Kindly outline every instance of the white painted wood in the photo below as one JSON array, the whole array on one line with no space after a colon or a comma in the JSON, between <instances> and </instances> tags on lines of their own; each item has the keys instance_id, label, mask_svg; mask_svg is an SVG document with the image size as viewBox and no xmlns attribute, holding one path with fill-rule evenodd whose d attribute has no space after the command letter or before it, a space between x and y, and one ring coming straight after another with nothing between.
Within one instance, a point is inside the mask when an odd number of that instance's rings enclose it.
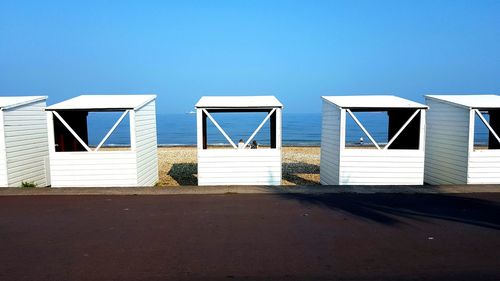
<instances>
[{"instance_id":1,"label":"white painted wood","mask_svg":"<svg viewBox=\"0 0 500 281\"><path fill-rule=\"evenodd\" d=\"M131 151L136 151L137 147L136 127L135 116L135 111L131 110L133 111L129 111L129 121L130 139Z\"/></svg>"},{"instance_id":2,"label":"white painted wood","mask_svg":"<svg viewBox=\"0 0 500 281\"><path fill-rule=\"evenodd\" d=\"M46 165L46 160L48 155L47 126L44 110L46 97L37 97L30 98L26 97L22 97L22 102L15 97L11 100L15 103L11 105L2 104L5 106L1 109L0 134L0 169L5 177L0 176L0 186L20 187L23 181L32 182L41 187L46 186L49 182L47 178ZM6 178L6 182L1 180L1 178Z\"/></svg>"},{"instance_id":3,"label":"white painted wood","mask_svg":"<svg viewBox=\"0 0 500 281\"><path fill-rule=\"evenodd\" d=\"M398 98L387 98L387 104L381 102L386 96L369 97L367 102L364 97L355 99L332 97L323 97L321 150L320 169L320 183L325 185L423 185L424 170L425 124L425 120L421 120L420 137L420 145L418 149L381 149L352 112L347 105L351 105L355 108L379 108L387 110L393 108L413 108L417 110L403 126L396 137L421 110L421 118L425 118L425 106ZM375 145L379 149L345 148L346 124L346 117L348 113ZM372 98L377 99L372 103Z\"/></svg>"},{"instance_id":4,"label":"white painted wood","mask_svg":"<svg viewBox=\"0 0 500 281\"><path fill-rule=\"evenodd\" d=\"M4 187L8 186L8 179L6 161L6 155L5 140L3 111L0 108L0 187Z\"/></svg>"},{"instance_id":5,"label":"white painted wood","mask_svg":"<svg viewBox=\"0 0 500 281\"><path fill-rule=\"evenodd\" d=\"M54 117L55 115L58 119L78 141L88 152L92 151L90 148L81 138L71 127L59 114L57 111L53 111Z\"/></svg>"},{"instance_id":6,"label":"white painted wood","mask_svg":"<svg viewBox=\"0 0 500 281\"><path fill-rule=\"evenodd\" d=\"M198 150L198 185L279 185L281 182L281 149L248 149L244 150L232 149L204 149Z\"/></svg>"},{"instance_id":7,"label":"white painted wood","mask_svg":"<svg viewBox=\"0 0 500 281\"><path fill-rule=\"evenodd\" d=\"M365 128L362 124L357 118L351 111L352 110L346 109L347 113L349 113L349 114L362 131L367 135L370 140L375 146L379 151L381 149L377 142L374 139L371 135Z\"/></svg>"},{"instance_id":8,"label":"white painted wood","mask_svg":"<svg viewBox=\"0 0 500 281\"><path fill-rule=\"evenodd\" d=\"M4 96L0 96L0 109L7 110L13 109L13 108L38 102L45 101L47 98L47 96L14 96L8 97ZM30 110L25 108L24 111Z\"/></svg>"},{"instance_id":9,"label":"white painted wood","mask_svg":"<svg viewBox=\"0 0 500 281\"><path fill-rule=\"evenodd\" d=\"M343 145L342 141L344 138L343 131L341 130L342 124L345 124L345 113L345 109L340 109L324 101L323 100L322 109L322 126L321 141L320 164L320 183L326 185L339 185L339 171L340 149Z\"/></svg>"},{"instance_id":10,"label":"white painted wood","mask_svg":"<svg viewBox=\"0 0 500 281\"><path fill-rule=\"evenodd\" d=\"M393 108L406 108L425 109L428 107L425 105L395 96L389 95L362 95L358 96L323 96L322 98L323 100L342 108L384 108L388 109Z\"/></svg>"},{"instance_id":11,"label":"white painted wood","mask_svg":"<svg viewBox=\"0 0 500 281\"><path fill-rule=\"evenodd\" d=\"M203 109L196 109L197 121L197 146L198 150L203 149Z\"/></svg>"},{"instance_id":12,"label":"white painted wood","mask_svg":"<svg viewBox=\"0 0 500 281\"><path fill-rule=\"evenodd\" d=\"M133 110L137 110L151 101L156 99L156 95L82 95L50 106L45 110L98 110L124 110L128 109Z\"/></svg>"},{"instance_id":13,"label":"white painted wood","mask_svg":"<svg viewBox=\"0 0 500 281\"><path fill-rule=\"evenodd\" d=\"M272 96L203 96L194 107L201 108L266 108L283 107L283 106L276 97Z\"/></svg>"},{"instance_id":14,"label":"white painted wood","mask_svg":"<svg viewBox=\"0 0 500 281\"><path fill-rule=\"evenodd\" d=\"M98 151L101 147L107 140L117 127L122 121L126 115L131 111L129 110L125 110L121 116L119 118L108 132L95 149L95 151Z\"/></svg>"},{"instance_id":15,"label":"white painted wood","mask_svg":"<svg viewBox=\"0 0 500 281\"><path fill-rule=\"evenodd\" d=\"M154 186L159 179L158 170L157 143L156 118L156 107L154 99L140 109L135 112L135 130L137 147L136 145L137 165L137 186Z\"/></svg>"},{"instance_id":16,"label":"white painted wood","mask_svg":"<svg viewBox=\"0 0 500 281\"><path fill-rule=\"evenodd\" d=\"M281 184L281 164L282 158L281 149L282 145L281 141L282 131L282 114L281 109L283 105L274 96L268 96L236 97L202 97L196 105L197 111L197 135L198 179L198 185L277 185ZM229 108L237 110L240 109L261 111L263 109L268 109L270 112L247 141L246 146L253 139L256 134L269 119L272 114L276 113L276 149L270 149L261 148L257 149L203 149L203 120L202 115L204 112L234 148L238 148L225 132L213 118L207 110L207 108L212 109L225 109Z\"/></svg>"},{"instance_id":17,"label":"white painted wood","mask_svg":"<svg viewBox=\"0 0 500 281\"><path fill-rule=\"evenodd\" d=\"M496 95L426 95L426 100L435 100L447 104L454 105L471 109L478 108L500 108L500 96Z\"/></svg>"},{"instance_id":18,"label":"white painted wood","mask_svg":"<svg viewBox=\"0 0 500 281\"><path fill-rule=\"evenodd\" d=\"M474 139L475 115L477 114L481 120L488 128L490 132L494 131L479 111L483 109L500 108L500 97L493 95L434 95L425 97L430 108L428 117L425 181L432 184L500 184L500 150L474 150Z\"/></svg>"},{"instance_id":19,"label":"white painted wood","mask_svg":"<svg viewBox=\"0 0 500 281\"><path fill-rule=\"evenodd\" d=\"M386 150L387 150L390 146L397 138L409 124L421 110L419 109L415 111L411 116L388 142L383 149Z\"/></svg>"},{"instance_id":20,"label":"white painted wood","mask_svg":"<svg viewBox=\"0 0 500 281\"><path fill-rule=\"evenodd\" d=\"M52 187L101 187L124 186L137 186L136 155L135 151L101 151L97 152L57 152L51 154L51 173Z\"/></svg>"},{"instance_id":21,"label":"white painted wood","mask_svg":"<svg viewBox=\"0 0 500 281\"><path fill-rule=\"evenodd\" d=\"M282 109L280 108L279 107L276 111L276 138L277 142L276 143L276 147L277 149L281 149L282 147Z\"/></svg>"},{"instance_id":22,"label":"white painted wood","mask_svg":"<svg viewBox=\"0 0 500 281\"><path fill-rule=\"evenodd\" d=\"M339 168L340 172L340 185L361 185L365 184L378 185L419 185L423 184L424 154L424 150L386 150L364 149L343 149Z\"/></svg>"},{"instance_id":23,"label":"white painted wood","mask_svg":"<svg viewBox=\"0 0 500 281\"><path fill-rule=\"evenodd\" d=\"M235 144L223 129L218 123L211 115L207 110L203 109L203 111L216 127L222 134L231 145L235 148L237 148L236 144Z\"/></svg>"},{"instance_id":24,"label":"white painted wood","mask_svg":"<svg viewBox=\"0 0 500 281\"><path fill-rule=\"evenodd\" d=\"M260 130L269 119L271 116L276 110L276 108L273 108L270 112L259 125L256 129L248 139L244 145L244 147L247 147L250 142Z\"/></svg>"},{"instance_id":25,"label":"white painted wood","mask_svg":"<svg viewBox=\"0 0 500 281\"><path fill-rule=\"evenodd\" d=\"M100 187L125 186L153 186L158 180L158 168L156 122L156 108L154 96L134 96L130 98L126 95L125 99L131 108L121 108L125 111L110 131L111 133L123 119L128 111L130 123L130 131L131 149L127 151L104 151L96 149L95 151L63 152L56 152L54 147L53 116L58 114L54 109L47 111L47 119L49 123L51 182L53 187L85 187L89 186ZM76 101L69 103L63 103L59 106L68 110L85 108L91 103L86 96L84 105L77 105L73 108L67 108ZM112 110L123 107L127 103L121 102L110 108L100 107L91 107L89 111ZM95 96L89 96L96 99L92 102L106 101L110 96L101 97ZM113 99L119 99L123 96L112 96ZM110 133L108 133L101 143L105 142Z\"/></svg>"},{"instance_id":26,"label":"white painted wood","mask_svg":"<svg viewBox=\"0 0 500 281\"><path fill-rule=\"evenodd\" d=\"M478 109L474 109L474 111L479 117L483 123L488 129L490 133L494 136L499 143L500 143L500 139L496 132L495 131L490 125L488 122L481 113Z\"/></svg>"},{"instance_id":27,"label":"white painted wood","mask_svg":"<svg viewBox=\"0 0 500 281\"><path fill-rule=\"evenodd\" d=\"M425 183L440 185L445 184L463 184L467 183L468 163L469 148L473 142L473 123L474 117L468 108L446 102L441 101L435 98L426 98L426 101L430 108L427 113L426 132Z\"/></svg>"}]
</instances>

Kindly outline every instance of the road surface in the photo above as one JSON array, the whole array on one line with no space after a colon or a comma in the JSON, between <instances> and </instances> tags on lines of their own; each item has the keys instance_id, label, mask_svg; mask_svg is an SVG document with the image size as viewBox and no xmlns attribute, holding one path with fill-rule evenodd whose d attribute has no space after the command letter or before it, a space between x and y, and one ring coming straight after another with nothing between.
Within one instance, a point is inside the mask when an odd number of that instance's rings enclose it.
<instances>
[{"instance_id":1,"label":"road surface","mask_svg":"<svg viewBox=\"0 0 500 281\"><path fill-rule=\"evenodd\" d=\"M0 280L242 280L500 280L500 193L479 194L421 195L401 194L335 194L325 195L283 194L276 195L255 194L139 196L0 196Z\"/></svg>"}]
</instances>

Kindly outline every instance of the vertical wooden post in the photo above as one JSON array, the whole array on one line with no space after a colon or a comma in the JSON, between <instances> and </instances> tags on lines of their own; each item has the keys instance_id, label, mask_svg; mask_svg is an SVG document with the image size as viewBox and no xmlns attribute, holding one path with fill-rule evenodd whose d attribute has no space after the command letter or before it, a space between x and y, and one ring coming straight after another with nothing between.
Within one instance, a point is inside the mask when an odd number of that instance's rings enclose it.
<instances>
[{"instance_id":1,"label":"vertical wooden post","mask_svg":"<svg viewBox=\"0 0 500 281\"><path fill-rule=\"evenodd\" d=\"M282 147L282 108L277 108L275 112L276 118L276 147L277 149L281 149Z\"/></svg>"},{"instance_id":2,"label":"vertical wooden post","mask_svg":"<svg viewBox=\"0 0 500 281\"><path fill-rule=\"evenodd\" d=\"M276 111L271 115L270 120L270 147L272 148L276 148L276 115L277 115Z\"/></svg>"},{"instance_id":3,"label":"vertical wooden post","mask_svg":"<svg viewBox=\"0 0 500 281\"><path fill-rule=\"evenodd\" d=\"M425 109L421 109L420 114L420 133L419 148L417 148L421 151L425 151L426 133L426 116L427 110Z\"/></svg>"},{"instance_id":4,"label":"vertical wooden post","mask_svg":"<svg viewBox=\"0 0 500 281\"><path fill-rule=\"evenodd\" d=\"M207 130L206 125L206 120L207 116L204 113L202 109L198 108L197 110L196 108L197 116L197 148L200 149L206 149L207 144L206 131Z\"/></svg>"},{"instance_id":5,"label":"vertical wooden post","mask_svg":"<svg viewBox=\"0 0 500 281\"><path fill-rule=\"evenodd\" d=\"M491 127L497 134L500 133L500 111L498 110L491 110L487 113L489 113L489 123ZM488 143L488 149L500 149L500 143L496 138L492 132L490 130L489 134Z\"/></svg>"},{"instance_id":6,"label":"vertical wooden post","mask_svg":"<svg viewBox=\"0 0 500 281\"><path fill-rule=\"evenodd\" d=\"M52 111L46 111L47 124L48 140L49 155L56 152L56 147L55 149L56 142L55 144L54 128L54 124L53 115Z\"/></svg>"},{"instance_id":7,"label":"vertical wooden post","mask_svg":"<svg viewBox=\"0 0 500 281\"><path fill-rule=\"evenodd\" d=\"M208 145L207 130L207 114L204 112L202 112L202 131L203 145L203 149L207 149Z\"/></svg>"},{"instance_id":8,"label":"vertical wooden post","mask_svg":"<svg viewBox=\"0 0 500 281\"><path fill-rule=\"evenodd\" d=\"M340 152L345 149L346 135L346 109L340 109L340 116L339 123L340 137L340 148L339 155L343 154Z\"/></svg>"},{"instance_id":9,"label":"vertical wooden post","mask_svg":"<svg viewBox=\"0 0 500 281\"><path fill-rule=\"evenodd\" d=\"M136 114L135 110L130 110L129 113L130 135L130 139L131 151L135 151L137 147L137 143L136 128L136 117L135 119Z\"/></svg>"},{"instance_id":10,"label":"vertical wooden post","mask_svg":"<svg viewBox=\"0 0 500 281\"><path fill-rule=\"evenodd\" d=\"M470 154L474 151L474 141L475 121L475 116L476 114L474 109L470 109L472 110L469 110L469 134L468 145L469 147L468 152L467 161L469 161ZM468 179L468 175L467 173L467 177Z\"/></svg>"}]
</instances>

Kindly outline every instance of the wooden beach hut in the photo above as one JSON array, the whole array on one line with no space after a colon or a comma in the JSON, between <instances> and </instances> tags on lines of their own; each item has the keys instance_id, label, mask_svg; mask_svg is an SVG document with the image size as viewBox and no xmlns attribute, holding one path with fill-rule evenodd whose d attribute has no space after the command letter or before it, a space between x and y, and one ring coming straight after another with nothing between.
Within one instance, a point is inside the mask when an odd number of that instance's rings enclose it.
<instances>
[{"instance_id":1,"label":"wooden beach hut","mask_svg":"<svg viewBox=\"0 0 500 281\"><path fill-rule=\"evenodd\" d=\"M157 147L155 95L82 95L51 106L46 108L49 137L50 168L52 187L87 187L136 186L152 186L158 181L158 170ZM96 147L90 147L88 138L89 131L87 120L88 112L120 112L120 116ZM129 121L130 135L130 147L118 149L103 149L104 144L118 126L126 117Z\"/></svg>"},{"instance_id":2,"label":"wooden beach hut","mask_svg":"<svg viewBox=\"0 0 500 281\"><path fill-rule=\"evenodd\" d=\"M47 96L19 96L15 97L0 97L0 187L21 187L23 182L31 183L41 187L49 185L48 174L48 154L47 127L45 115L43 110L46 105Z\"/></svg>"},{"instance_id":3,"label":"wooden beach hut","mask_svg":"<svg viewBox=\"0 0 500 281\"><path fill-rule=\"evenodd\" d=\"M500 96L494 95L426 95L426 103L430 107L427 118L427 145L425 165L425 182L431 184L500 184ZM486 143L478 144L476 137L479 136L476 130L478 126L483 126L486 136Z\"/></svg>"},{"instance_id":4,"label":"wooden beach hut","mask_svg":"<svg viewBox=\"0 0 500 281\"><path fill-rule=\"evenodd\" d=\"M279 185L281 181L281 146L282 138L281 125L283 105L273 96L205 96L200 99L196 105L197 117L197 135L198 185ZM211 114L218 113L229 113L263 112L267 114L260 124L244 143L244 148L240 148L228 135ZM215 126L231 145L230 149L219 147L209 147L207 139L207 119L212 122ZM249 144L268 120L270 124L270 147L261 147L257 149L249 149Z\"/></svg>"},{"instance_id":5,"label":"wooden beach hut","mask_svg":"<svg viewBox=\"0 0 500 281\"><path fill-rule=\"evenodd\" d=\"M320 168L320 183L325 185L423 185L425 134L425 115L427 106L394 96L323 96L321 149ZM386 142L377 143L370 133L355 115L361 112L387 112L387 133ZM351 146L346 143L346 118L351 118L356 126L365 134L367 142L363 145Z\"/></svg>"}]
</instances>

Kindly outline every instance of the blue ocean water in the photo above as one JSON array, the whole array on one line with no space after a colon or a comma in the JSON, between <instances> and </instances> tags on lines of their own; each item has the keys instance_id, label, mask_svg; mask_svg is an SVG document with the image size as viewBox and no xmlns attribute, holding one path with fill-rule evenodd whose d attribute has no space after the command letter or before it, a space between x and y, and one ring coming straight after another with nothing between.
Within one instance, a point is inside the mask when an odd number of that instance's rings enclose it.
<instances>
[{"instance_id":1,"label":"blue ocean water","mask_svg":"<svg viewBox=\"0 0 500 281\"><path fill-rule=\"evenodd\" d=\"M321 139L321 113L304 114L300 113L285 113L283 115L283 145L313 146L320 145ZM157 114L157 133L159 145L196 145L196 114ZM267 114L261 113L219 113L212 115L236 144L240 138L246 140L260 124ZM97 145L120 116L120 113L104 113L90 113L88 118L89 128L89 141L91 145ZM382 144L387 142L387 115L383 113L355 113L357 117L378 143ZM105 144L118 146L130 144L129 125L128 118L125 118ZM351 118L346 118L346 143L359 143L360 136L364 138L364 143L369 143L368 139ZM224 137L211 122L207 120L208 127L207 131L209 144L228 144ZM476 119L476 143L483 144L487 142L487 129L480 121ZM269 144L269 122L266 123L255 137L259 144Z\"/></svg>"}]
</instances>

